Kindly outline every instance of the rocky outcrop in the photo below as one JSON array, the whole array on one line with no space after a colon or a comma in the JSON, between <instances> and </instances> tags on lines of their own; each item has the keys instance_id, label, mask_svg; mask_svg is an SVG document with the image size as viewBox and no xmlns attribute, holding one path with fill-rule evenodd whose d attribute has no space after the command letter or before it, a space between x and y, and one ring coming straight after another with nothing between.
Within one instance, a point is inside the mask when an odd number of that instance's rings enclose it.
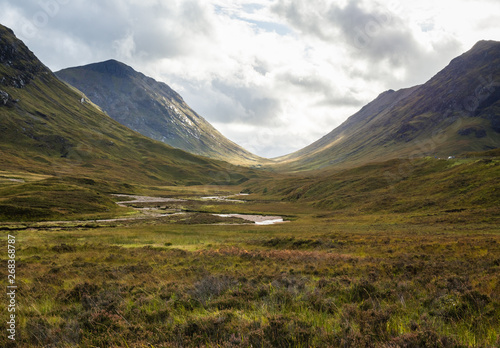
<instances>
[{"instance_id":1,"label":"rocky outcrop","mask_svg":"<svg viewBox=\"0 0 500 348\"><path fill-rule=\"evenodd\" d=\"M36 57L21 41L14 39L13 32L9 29L0 25L0 65L2 65L2 73L0 79L0 85L8 87L23 88L39 75L44 74L51 73L49 69L39 61Z\"/></svg>"},{"instance_id":2,"label":"rocky outcrop","mask_svg":"<svg viewBox=\"0 0 500 348\"><path fill-rule=\"evenodd\" d=\"M0 106L5 105L7 104L10 98L9 94L1 90L0 91Z\"/></svg>"},{"instance_id":3,"label":"rocky outcrop","mask_svg":"<svg viewBox=\"0 0 500 348\"><path fill-rule=\"evenodd\" d=\"M6 92L2 90L0 90L0 107L5 106L12 106L20 100L14 99Z\"/></svg>"}]
</instances>

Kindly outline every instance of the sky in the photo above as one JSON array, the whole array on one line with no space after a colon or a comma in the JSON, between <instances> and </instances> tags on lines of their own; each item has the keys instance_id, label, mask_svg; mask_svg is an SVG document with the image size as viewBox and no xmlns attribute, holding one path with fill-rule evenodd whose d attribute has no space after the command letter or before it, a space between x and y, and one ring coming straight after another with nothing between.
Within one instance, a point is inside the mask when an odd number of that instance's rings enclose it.
<instances>
[{"instance_id":1,"label":"sky","mask_svg":"<svg viewBox=\"0 0 500 348\"><path fill-rule=\"evenodd\" d=\"M468 50L479 40L500 40L500 0L421 0L417 1L333 0L24 0L0 0L0 23L14 30L15 34L53 71L111 59L116 59L151 77L166 83L180 94L189 105L227 137L255 154L270 158L287 154L300 149L324 136L381 93L389 89L395 90L424 83L448 64L450 60Z\"/></svg>"}]
</instances>

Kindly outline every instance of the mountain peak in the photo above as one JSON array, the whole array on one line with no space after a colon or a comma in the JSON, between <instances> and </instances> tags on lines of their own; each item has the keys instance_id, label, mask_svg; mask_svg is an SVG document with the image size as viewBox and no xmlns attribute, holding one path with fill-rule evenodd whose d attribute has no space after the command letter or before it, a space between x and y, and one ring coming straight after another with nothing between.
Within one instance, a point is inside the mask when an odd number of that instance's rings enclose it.
<instances>
[{"instance_id":1,"label":"mountain peak","mask_svg":"<svg viewBox=\"0 0 500 348\"><path fill-rule=\"evenodd\" d=\"M97 63L90 64L85 67L88 69L100 73L110 75L117 77L126 77L136 73L134 69L127 65L114 59L109 60Z\"/></svg>"},{"instance_id":2,"label":"mountain peak","mask_svg":"<svg viewBox=\"0 0 500 348\"><path fill-rule=\"evenodd\" d=\"M472 65L490 65L491 61L497 59L500 51L500 42L491 40L481 40L476 43L471 49L459 56L453 59L450 63L449 67L463 69L468 68Z\"/></svg>"},{"instance_id":3,"label":"mountain peak","mask_svg":"<svg viewBox=\"0 0 500 348\"><path fill-rule=\"evenodd\" d=\"M471 51L486 49L496 46L500 46L500 42L499 41L491 40L479 40L471 49Z\"/></svg>"},{"instance_id":4,"label":"mountain peak","mask_svg":"<svg viewBox=\"0 0 500 348\"><path fill-rule=\"evenodd\" d=\"M81 94L58 79L38 59L11 31L0 25L0 130L1 169L12 173L25 172L45 174L49 181L69 180L72 189L83 179L87 186L91 177L109 183L117 182L116 189L125 188L129 190L133 186L117 184L128 182L146 184L177 185L183 183L209 184L215 182L235 183L246 178L243 174L246 170L227 166L221 162L199 157L146 138L113 120L98 109L89 104L80 102ZM29 219L48 216L38 208L16 208L3 204L13 215L24 214ZM128 70L124 65L112 61L102 65L106 68ZM81 202L87 202L87 196L92 190L85 189L84 196L75 206L77 210L81 210ZM231 177L217 179L212 173L231 171ZM108 80L124 85L127 81L106 76ZM92 197L92 212L97 212L95 202ZM56 208L59 214L70 210ZM32 73L31 81L25 77Z\"/></svg>"},{"instance_id":5,"label":"mountain peak","mask_svg":"<svg viewBox=\"0 0 500 348\"><path fill-rule=\"evenodd\" d=\"M314 169L332 165L345 166L394 158L414 158L420 156L445 156L467 152L480 152L500 147L500 56L500 42L483 40L478 42L468 51L451 61L449 65L439 72L423 85L396 91L385 91L338 127L314 143L294 153L278 159L284 168L296 170Z\"/></svg>"}]
</instances>

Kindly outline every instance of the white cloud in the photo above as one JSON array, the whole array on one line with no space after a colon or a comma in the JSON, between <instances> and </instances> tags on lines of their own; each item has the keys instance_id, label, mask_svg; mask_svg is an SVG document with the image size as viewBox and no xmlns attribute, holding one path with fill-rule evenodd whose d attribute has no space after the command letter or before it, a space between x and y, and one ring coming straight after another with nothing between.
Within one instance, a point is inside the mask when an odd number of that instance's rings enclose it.
<instances>
[{"instance_id":1,"label":"white cloud","mask_svg":"<svg viewBox=\"0 0 500 348\"><path fill-rule=\"evenodd\" d=\"M120 39L113 41L113 42L112 46L118 56L123 57L129 60L132 59L133 56L136 50L136 46L134 36L132 33L129 33L121 39Z\"/></svg>"},{"instance_id":2,"label":"white cloud","mask_svg":"<svg viewBox=\"0 0 500 348\"><path fill-rule=\"evenodd\" d=\"M441 69L455 56L468 49L479 39L499 40L500 2L492 0L394 1L390 3L372 0L309 0L178 0L172 1L148 0L105 1L63 0L27 0L15 2L0 0L0 23L10 27L53 70L114 58L129 64L139 71L165 82L180 93L191 106L232 140L263 156L273 157L297 150L324 135L384 90L405 87L424 82Z\"/></svg>"}]
</instances>

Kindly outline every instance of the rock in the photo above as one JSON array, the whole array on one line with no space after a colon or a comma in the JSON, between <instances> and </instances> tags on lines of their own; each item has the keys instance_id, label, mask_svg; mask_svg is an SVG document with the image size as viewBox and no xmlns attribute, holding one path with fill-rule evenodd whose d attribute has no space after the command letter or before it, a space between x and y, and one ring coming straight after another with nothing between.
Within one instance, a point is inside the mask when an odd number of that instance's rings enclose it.
<instances>
[{"instance_id":1,"label":"rock","mask_svg":"<svg viewBox=\"0 0 500 348\"><path fill-rule=\"evenodd\" d=\"M8 102L10 98L9 94L4 91L0 90L0 105L7 105Z\"/></svg>"},{"instance_id":2,"label":"rock","mask_svg":"<svg viewBox=\"0 0 500 348\"><path fill-rule=\"evenodd\" d=\"M6 106L10 107L19 102L21 100L17 99L14 99L6 92L2 90L0 90L0 106Z\"/></svg>"}]
</instances>

